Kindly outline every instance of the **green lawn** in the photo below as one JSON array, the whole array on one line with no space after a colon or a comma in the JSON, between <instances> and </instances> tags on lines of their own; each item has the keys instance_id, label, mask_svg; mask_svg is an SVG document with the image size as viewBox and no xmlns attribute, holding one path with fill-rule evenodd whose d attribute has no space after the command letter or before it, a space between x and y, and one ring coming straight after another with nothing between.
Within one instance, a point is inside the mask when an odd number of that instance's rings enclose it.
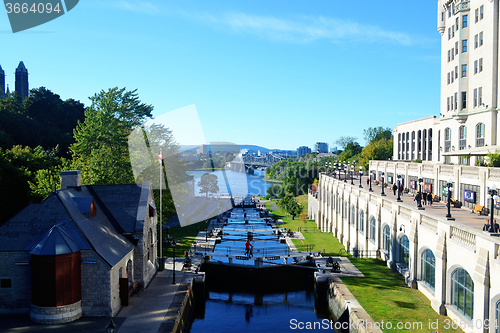
<instances>
[{"instance_id":1,"label":"green lawn","mask_svg":"<svg viewBox=\"0 0 500 333\"><path fill-rule=\"evenodd\" d=\"M444 324L451 323L448 317L438 315L430 306L430 301L418 290L409 288L405 283L403 278L398 272L390 270L382 260L374 259L353 258L349 256L350 261L366 276L354 278L342 278L342 280L363 307L376 323L391 321L394 329L386 329L385 332L434 332L436 328L429 328L429 324L438 321L440 332L463 332L459 329L444 329ZM299 220L291 220L291 217L281 210L271 212L278 218L283 218L285 228L295 231L306 226L308 231L303 233L305 240L293 240L295 245L310 244L315 244L314 250L320 250L322 253L324 248L327 255L339 256L341 249L345 257L345 247L330 233L312 232L316 227L316 223L312 220L307 220L306 224ZM398 322L417 328L420 322L422 329L395 329ZM265 207L270 210L271 202L267 202ZM298 200L302 205L304 201L301 195Z\"/></svg>"},{"instance_id":2,"label":"green lawn","mask_svg":"<svg viewBox=\"0 0 500 333\"><path fill-rule=\"evenodd\" d=\"M198 223L183 227L178 226L174 227L171 227L168 235L174 239L178 240L176 247L176 256L180 257L184 255L184 251L187 251L191 248L192 244L199 232L199 231L204 230L208 227L210 220L206 220ZM171 248L167 248L167 245L164 241L163 246L163 256L168 257L173 257L173 252ZM162 237L167 238L167 234L165 230Z\"/></svg>"}]
</instances>

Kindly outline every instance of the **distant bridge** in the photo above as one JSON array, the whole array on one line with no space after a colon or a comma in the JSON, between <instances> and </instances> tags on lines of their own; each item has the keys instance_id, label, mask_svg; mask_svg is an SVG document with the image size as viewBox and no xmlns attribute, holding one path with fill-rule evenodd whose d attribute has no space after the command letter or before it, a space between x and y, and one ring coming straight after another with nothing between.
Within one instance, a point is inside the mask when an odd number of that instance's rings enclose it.
<instances>
[{"instance_id":1,"label":"distant bridge","mask_svg":"<svg viewBox=\"0 0 500 333\"><path fill-rule=\"evenodd\" d=\"M285 159L285 158L277 155L271 154L267 154L260 156L250 155L240 156L242 155L237 156L234 160L229 163L229 169L233 171L244 172L253 173L253 170L261 168L266 168L270 167L276 163Z\"/></svg>"}]
</instances>

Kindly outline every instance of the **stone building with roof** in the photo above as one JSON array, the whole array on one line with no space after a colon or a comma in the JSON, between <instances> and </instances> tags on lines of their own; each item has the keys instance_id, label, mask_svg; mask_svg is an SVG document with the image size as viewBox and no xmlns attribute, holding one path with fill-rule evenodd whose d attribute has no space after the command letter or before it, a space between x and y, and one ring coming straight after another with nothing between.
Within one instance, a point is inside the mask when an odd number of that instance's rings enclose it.
<instances>
[{"instance_id":1,"label":"stone building with roof","mask_svg":"<svg viewBox=\"0 0 500 333\"><path fill-rule=\"evenodd\" d=\"M147 286L157 271L157 243L156 230L157 216L150 182L146 181L139 185L81 185L80 171L66 171L61 173L61 190L54 192L41 203L32 203L0 228L0 313L29 313L34 321L45 323L59 323L71 321L84 316L113 316L120 310L122 305L128 305L128 299L132 286Z\"/></svg>"}]
</instances>

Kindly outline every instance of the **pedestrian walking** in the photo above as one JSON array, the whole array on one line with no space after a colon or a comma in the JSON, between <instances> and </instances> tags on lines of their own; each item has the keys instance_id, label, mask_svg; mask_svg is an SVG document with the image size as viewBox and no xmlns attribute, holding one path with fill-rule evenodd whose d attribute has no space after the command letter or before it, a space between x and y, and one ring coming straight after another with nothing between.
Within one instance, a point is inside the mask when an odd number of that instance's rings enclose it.
<instances>
[{"instance_id":1,"label":"pedestrian walking","mask_svg":"<svg viewBox=\"0 0 500 333\"><path fill-rule=\"evenodd\" d=\"M490 228L489 219L487 219L485 224L484 225L482 230L485 231L489 231Z\"/></svg>"},{"instance_id":2,"label":"pedestrian walking","mask_svg":"<svg viewBox=\"0 0 500 333\"><path fill-rule=\"evenodd\" d=\"M429 205L432 205L433 197L432 198L432 194L430 191L427 195L427 198Z\"/></svg>"},{"instance_id":3,"label":"pedestrian walking","mask_svg":"<svg viewBox=\"0 0 500 333\"><path fill-rule=\"evenodd\" d=\"M245 256L251 256L253 251L251 250L253 250L253 246L248 239L245 244L245 250L246 248Z\"/></svg>"},{"instance_id":4,"label":"pedestrian walking","mask_svg":"<svg viewBox=\"0 0 500 333\"><path fill-rule=\"evenodd\" d=\"M395 196L396 194L396 190L397 192L398 186L395 184L393 184L393 192Z\"/></svg>"},{"instance_id":5,"label":"pedestrian walking","mask_svg":"<svg viewBox=\"0 0 500 333\"><path fill-rule=\"evenodd\" d=\"M402 183L399 185L400 194L403 195L403 193L404 187Z\"/></svg>"},{"instance_id":6,"label":"pedestrian walking","mask_svg":"<svg viewBox=\"0 0 500 333\"><path fill-rule=\"evenodd\" d=\"M499 225L497 223L496 219L494 219L493 226L493 232L498 233L499 231Z\"/></svg>"},{"instance_id":7,"label":"pedestrian walking","mask_svg":"<svg viewBox=\"0 0 500 333\"><path fill-rule=\"evenodd\" d=\"M367 185L368 187L369 185L369 179L368 177L366 181Z\"/></svg>"},{"instance_id":8,"label":"pedestrian walking","mask_svg":"<svg viewBox=\"0 0 500 333\"><path fill-rule=\"evenodd\" d=\"M417 207L421 207L421 204L422 196L420 192L417 192L417 193L414 198L414 201L418 202L417 203Z\"/></svg>"},{"instance_id":9,"label":"pedestrian walking","mask_svg":"<svg viewBox=\"0 0 500 333\"><path fill-rule=\"evenodd\" d=\"M422 200L424 205L427 205L427 194L428 196L427 192L424 191L422 194Z\"/></svg>"}]
</instances>

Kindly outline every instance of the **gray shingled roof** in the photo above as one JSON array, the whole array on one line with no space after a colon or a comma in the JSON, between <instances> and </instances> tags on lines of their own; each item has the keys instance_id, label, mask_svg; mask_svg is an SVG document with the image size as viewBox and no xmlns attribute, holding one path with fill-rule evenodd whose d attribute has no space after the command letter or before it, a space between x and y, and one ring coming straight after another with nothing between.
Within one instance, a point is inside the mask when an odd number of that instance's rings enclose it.
<instances>
[{"instance_id":1,"label":"gray shingled roof","mask_svg":"<svg viewBox=\"0 0 500 333\"><path fill-rule=\"evenodd\" d=\"M53 255L68 254L76 252L82 249L86 249L86 247L82 240L78 237L66 220L64 220L54 226L38 240L33 244L31 244L23 250L29 251L33 255Z\"/></svg>"},{"instance_id":2,"label":"gray shingled roof","mask_svg":"<svg viewBox=\"0 0 500 333\"><path fill-rule=\"evenodd\" d=\"M80 248L93 248L110 266L114 266L136 247L125 237L120 233L136 231L136 222L139 215L145 215L147 211L147 191L149 187L149 181L142 186L132 185L98 185L64 189L52 194L43 202L39 204L31 204L0 228L0 251L30 251L41 242L46 241L53 234L49 232L51 228L63 220L67 220L65 231L54 234L52 241L56 243L67 242L69 238L76 240ZM84 214L93 198L96 208L96 216L89 218ZM145 190L141 198L141 190L143 186ZM143 218L137 224L141 225ZM139 207L140 203L146 207Z\"/></svg>"},{"instance_id":3,"label":"gray shingled roof","mask_svg":"<svg viewBox=\"0 0 500 333\"><path fill-rule=\"evenodd\" d=\"M98 200L95 200L96 206L96 216L91 218L87 217L80 212L72 197L79 198L88 198L92 197L86 186L82 186L80 190L73 188L69 188L59 191L58 195L72 219L83 233L96 251L110 266L115 266L120 260L134 249L134 245L122 235L117 232L115 228L105 214Z\"/></svg>"},{"instance_id":4,"label":"gray shingled roof","mask_svg":"<svg viewBox=\"0 0 500 333\"><path fill-rule=\"evenodd\" d=\"M136 222L138 207L141 191L141 187L132 183L131 185L99 185L85 186L88 188L90 187L106 207L115 219L123 229L124 232L130 233L135 232ZM96 200L96 204L100 201Z\"/></svg>"},{"instance_id":5,"label":"gray shingled roof","mask_svg":"<svg viewBox=\"0 0 500 333\"><path fill-rule=\"evenodd\" d=\"M84 238L83 234L76 228L76 226L58 198L56 194L51 194L46 200L41 203L35 203L31 204L6 223L0 229L0 251L21 251L30 244L37 240L53 226L62 220L66 219L71 226L75 229L79 237Z\"/></svg>"}]
</instances>

